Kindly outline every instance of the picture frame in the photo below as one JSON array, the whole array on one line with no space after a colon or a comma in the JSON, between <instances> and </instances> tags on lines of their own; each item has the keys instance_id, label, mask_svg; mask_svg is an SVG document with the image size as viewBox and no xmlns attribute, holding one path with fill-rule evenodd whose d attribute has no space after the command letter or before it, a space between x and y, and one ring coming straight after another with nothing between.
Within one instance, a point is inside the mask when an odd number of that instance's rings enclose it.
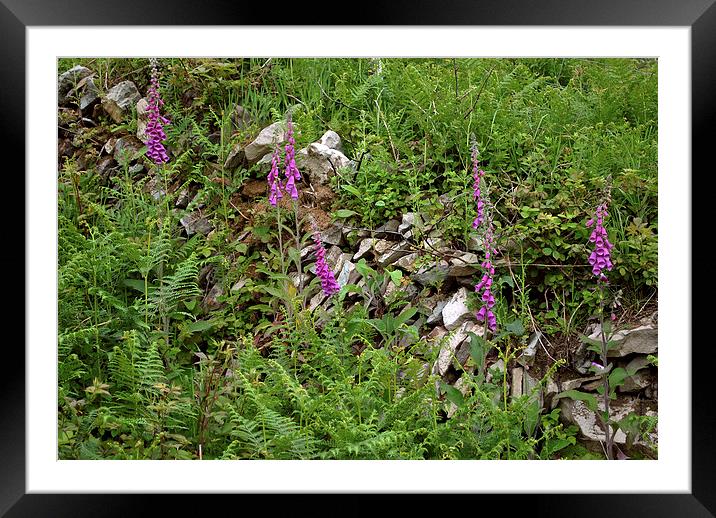
<instances>
[{"instance_id":1,"label":"picture frame","mask_svg":"<svg viewBox=\"0 0 716 518\"><path fill-rule=\"evenodd\" d=\"M716 0L679 2L654 0L646 4L634 0L619 2L556 1L538 5L525 2L491 0L478 2L394 2L387 6L360 9L346 21L351 25L412 25L621 26L687 26L691 28L692 118L692 163L706 163L706 153L713 140L713 123L716 107L712 92L716 90L716 74L712 73L716 59ZM213 2L209 9L185 1L141 3L134 0L114 4L75 0L58 3L45 0L0 0L0 29L7 36L0 64L3 78L13 78L3 86L0 102L4 116L5 140L8 149L24 149L26 92L25 69L25 31L28 26L151 25L243 25L269 21L258 8L224 1ZM716 455L716 413L706 385L712 363L707 355L706 340L699 344L691 337L692 379L692 494L560 494L557 486L554 494L510 495L509 509L554 516L602 516L616 512L637 516L716 516L716 471L713 466ZM87 516L104 515L132 516L145 508L147 495L129 494L26 494L25 362L23 356L2 378L4 410L0 415L0 457L2 464L0 479L0 516ZM168 495L179 500L184 512L208 512L212 505L207 500L226 506L226 499L196 499L178 495ZM348 510L368 512L370 499L367 495L350 495L343 504ZM298 12L290 21L333 25L337 21L325 11L317 19ZM294 495L287 504L298 511L305 495ZM416 498L411 502L418 509L424 508L423 498ZM474 504L483 507L486 495L476 495L481 499ZM502 495L489 495L495 504ZM691 299L694 315L697 305ZM25 270L25 278L33 273Z\"/></svg>"}]
</instances>

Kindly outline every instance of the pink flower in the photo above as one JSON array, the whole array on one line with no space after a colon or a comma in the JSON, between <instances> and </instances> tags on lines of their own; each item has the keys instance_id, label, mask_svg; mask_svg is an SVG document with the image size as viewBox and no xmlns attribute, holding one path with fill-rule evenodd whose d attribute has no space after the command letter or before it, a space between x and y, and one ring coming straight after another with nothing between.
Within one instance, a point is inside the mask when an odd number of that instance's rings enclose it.
<instances>
[{"instance_id":1,"label":"pink flower","mask_svg":"<svg viewBox=\"0 0 716 518\"><path fill-rule=\"evenodd\" d=\"M269 201L272 206L276 206L278 201L283 197L281 182L279 178L279 172L280 158L278 145L276 146L272 157L272 166L268 176L268 182L270 190L269 197Z\"/></svg>"},{"instance_id":2,"label":"pink flower","mask_svg":"<svg viewBox=\"0 0 716 518\"><path fill-rule=\"evenodd\" d=\"M608 216L606 203L602 203L597 207L595 218L588 220L586 224L588 229L594 224L594 228L589 238L590 242L595 244L595 247L589 256L588 261L592 268L592 273L599 278L600 281L607 281L606 275L603 272L604 269L611 271L613 266L610 256L610 251L614 246L609 242L606 230L604 226L604 219Z\"/></svg>"},{"instance_id":3,"label":"pink flower","mask_svg":"<svg viewBox=\"0 0 716 518\"><path fill-rule=\"evenodd\" d=\"M287 143L285 147L285 167L286 165L285 173L286 179L285 189L290 195L292 199L297 200L299 196L295 183L296 182L302 179L295 162L295 141L293 135L293 128L290 115L287 124Z\"/></svg>"},{"instance_id":4,"label":"pink flower","mask_svg":"<svg viewBox=\"0 0 716 518\"><path fill-rule=\"evenodd\" d=\"M166 138L163 126L171 123L168 119L160 115L160 107L164 104L159 93L159 84L157 64L156 59L151 60L152 66L151 80L150 87L148 91L148 123L145 131L148 138L146 142L147 148L147 156L158 165L169 161L169 157L163 144L162 143Z\"/></svg>"},{"instance_id":5,"label":"pink flower","mask_svg":"<svg viewBox=\"0 0 716 518\"><path fill-rule=\"evenodd\" d=\"M337 282L333 273L328 266L325 259L325 249L321 241L319 232L315 232L313 236L316 252L316 274L321 280L322 289L325 295L329 297L340 290L340 287Z\"/></svg>"}]
</instances>

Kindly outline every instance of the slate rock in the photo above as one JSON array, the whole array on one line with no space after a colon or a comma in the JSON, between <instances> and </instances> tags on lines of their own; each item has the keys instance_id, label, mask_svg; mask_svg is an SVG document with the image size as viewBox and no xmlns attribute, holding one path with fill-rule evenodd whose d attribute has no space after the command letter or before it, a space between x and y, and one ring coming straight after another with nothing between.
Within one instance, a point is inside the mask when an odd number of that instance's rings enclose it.
<instances>
[{"instance_id":1,"label":"slate rock","mask_svg":"<svg viewBox=\"0 0 716 518\"><path fill-rule=\"evenodd\" d=\"M328 185L330 178L338 174L346 174L340 171L345 168L352 169L355 164L341 152L318 142L314 142L305 148L299 150L296 156L296 162L301 172L305 173L311 183L318 185ZM347 176L352 178L352 172Z\"/></svg>"},{"instance_id":2,"label":"slate rock","mask_svg":"<svg viewBox=\"0 0 716 518\"><path fill-rule=\"evenodd\" d=\"M424 286L431 286L439 284L447 279L450 268L447 262L441 260L436 266L427 266L420 269L415 273L411 275L411 279Z\"/></svg>"},{"instance_id":3,"label":"slate rock","mask_svg":"<svg viewBox=\"0 0 716 518\"><path fill-rule=\"evenodd\" d=\"M318 141L318 143L324 145L329 148L339 151L343 153L343 149L342 142L339 135L335 132L331 130L327 130Z\"/></svg>"},{"instance_id":4,"label":"slate rock","mask_svg":"<svg viewBox=\"0 0 716 518\"><path fill-rule=\"evenodd\" d=\"M254 141L247 145L244 151L246 159L250 164L254 164L266 155L272 153L276 145L283 145L286 141L286 130L283 122L276 122L261 130L261 131Z\"/></svg>"},{"instance_id":5,"label":"slate rock","mask_svg":"<svg viewBox=\"0 0 716 518\"><path fill-rule=\"evenodd\" d=\"M225 170L231 170L235 169L240 166L243 162L245 158L245 153L241 145L237 143L227 157L225 161L223 166Z\"/></svg>"},{"instance_id":6,"label":"slate rock","mask_svg":"<svg viewBox=\"0 0 716 518\"><path fill-rule=\"evenodd\" d=\"M133 81L125 80L112 87L107 93L104 99L102 99L102 106L105 111L114 121L118 123L122 122L131 111L131 109L142 97Z\"/></svg>"},{"instance_id":7,"label":"slate rock","mask_svg":"<svg viewBox=\"0 0 716 518\"><path fill-rule=\"evenodd\" d=\"M467 307L467 290L464 288L460 288L451 298L444 307L442 311L443 322L445 327L449 330L453 330L460 326L465 322L475 320L474 312Z\"/></svg>"},{"instance_id":8,"label":"slate rock","mask_svg":"<svg viewBox=\"0 0 716 518\"><path fill-rule=\"evenodd\" d=\"M58 104L63 105L71 100L68 95L77 85L82 79L91 75L92 71L86 67L80 65L76 65L58 77Z\"/></svg>"},{"instance_id":9,"label":"slate rock","mask_svg":"<svg viewBox=\"0 0 716 518\"><path fill-rule=\"evenodd\" d=\"M207 235L212 231L214 227L207 217L202 215L198 212L191 212L179 220L189 237L197 233Z\"/></svg>"}]
</instances>

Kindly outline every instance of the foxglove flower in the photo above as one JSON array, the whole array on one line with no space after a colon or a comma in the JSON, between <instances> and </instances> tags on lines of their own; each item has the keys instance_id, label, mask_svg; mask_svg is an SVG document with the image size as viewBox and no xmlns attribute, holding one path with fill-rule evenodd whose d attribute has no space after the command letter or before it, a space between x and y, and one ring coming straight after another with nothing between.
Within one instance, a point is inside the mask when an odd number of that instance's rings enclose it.
<instances>
[{"instance_id":1,"label":"foxglove flower","mask_svg":"<svg viewBox=\"0 0 716 518\"><path fill-rule=\"evenodd\" d=\"M268 182L270 190L269 197L269 201L272 206L276 206L278 201L283 197L282 191L282 187L279 175L280 158L278 145L276 146L272 157L272 165L268 177Z\"/></svg>"},{"instance_id":2,"label":"foxglove flower","mask_svg":"<svg viewBox=\"0 0 716 518\"><path fill-rule=\"evenodd\" d=\"M325 249L321 241L320 233L316 231L313 236L316 252L316 274L321 280L322 289L325 295L330 297L330 296L339 291L340 287L337 282L333 273L328 266L325 259Z\"/></svg>"},{"instance_id":3,"label":"foxglove flower","mask_svg":"<svg viewBox=\"0 0 716 518\"><path fill-rule=\"evenodd\" d=\"M296 182L302 179L295 162L295 140L293 136L293 128L291 119L289 115L287 126L287 143L285 147L285 176L286 178L285 189L290 195L292 199L297 200L298 198L298 192L295 183Z\"/></svg>"},{"instance_id":4,"label":"foxglove flower","mask_svg":"<svg viewBox=\"0 0 716 518\"><path fill-rule=\"evenodd\" d=\"M157 59L151 60L152 69L150 86L148 92L148 123L145 131L148 138L146 142L147 148L147 155L155 164L160 165L169 161L169 157L163 144L162 143L166 138L163 126L171 123L168 119L160 114L160 107L164 105L159 93L159 79L157 65Z\"/></svg>"},{"instance_id":5,"label":"foxglove flower","mask_svg":"<svg viewBox=\"0 0 716 518\"><path fill-rule=\"evenodd\" d=\"M493 235L492 222L488 221L484 236L485 250L485 259L481 264L484 273L479 283L475 285L475 291L481 294L480 298L482 305L475 316L479 322L485 321L489 330L494 332L496 328L496 317L492 309L495 305L495 299L491 290L495 271L492 261L492 259L496 251L493 244Z\"/></svg>"},{"instance_id":6,"label":"foxglove flower","mask_svg":"<svg viewBox=\"0 0 716 518\"><path fill-rule=\"evenodd\" d=\"M613 266L611 261L610 252L614 245L609 242L606 230L604 226L604 219L608 216L606 203L601 203L596 210L595 218L588 220L586 224L587 228L594 227L589 239L590 243L594 243L595 247L588 259L590 265L592 265L592 273L598 277L600 281L606 281L607 277L603 272L604 269L611 271Z\"/></svg>"},{"instance_id":7,"label":"foxglove flower","mask_svg":"<svg viewBox=\"0 0 716 518\"><path fill-rule=\"evenodd\" d=\"M473 177L474 178L473 191L473 197L476 201L477 207L477 216L473 222L473 228L477 229L484 219L484 201L481 196L480 181L485 173L479 166L479 162L477 157L478 153L476 144L472 144L472 151Z\"/></svg>"}]
</instances>

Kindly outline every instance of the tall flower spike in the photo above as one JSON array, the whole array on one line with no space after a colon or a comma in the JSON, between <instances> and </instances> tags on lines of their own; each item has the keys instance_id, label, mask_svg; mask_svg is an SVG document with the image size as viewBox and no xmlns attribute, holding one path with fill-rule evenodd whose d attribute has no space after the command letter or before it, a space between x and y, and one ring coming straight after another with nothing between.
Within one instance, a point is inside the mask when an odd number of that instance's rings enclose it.
<instances>
[{"instance_id":1,"label":"tall flower spike","mask_svg":"<svg viewBox=\"0 0 716 518\"><path fill-rule=\"evenodd\" d=\"M472 143L472 153L473 175L474 180L473 189L473 197L476 201L477 207L477 215L473 223L473 228L477 229L484 219L484 201L481 195L480 181L485 173L479 166L479 162L477 157L478 153L476 143Z\"/></svg>"},{"instance_id":2,"label":"tall flower spike","mask_svg":"<svg viewBox=\"0 0 716 518\"><path fill-rule=\"evenodd\" d=\"M614 245L609 242L606 230L604 226L604 220L608 215L606 201L597 207L595 217L587 221L586 228L594 227L589 239L595 246L588 259L590 265L592 265L592 273L597 276L599 281L607 281L607 277L603 272L604 269L611 271L613 266L611 261L610 252Z\"/></svg>"},{"instance_id":3,"label":"tall flower spike","mask_svg":"<svg viewBox=\"0 0 716 518\"><path fill-rule=\"evenodd\" d=\"M283 197L281 181L279 177L280 157L278 145L276 146L272 158L272 166L268 176L268 182L270 190L269 197L269 201L272 206L276 206L278 201Z\"/></svg>"},{"instance_id":4,"label":"tall flower spike","mask_svg":"<svg viewBox=\"0 0 716 518\"><path fill-rule=\"evenodd\" d=\"M146 142L147 148L147 155L155 164L159 165L169 161L169 157L162 142L166 139L166 135L163 129L164 125L170 124L169 120L160 114L160 107L164 104L159 93L159 78L156 58L150 60L152 68L150 86L148 92L148 123L145 131L148 138Z\"/></svg>"},{"instance_id":5,"label":"tall flower spike","mask_svg":"<svg viewBox=\"0 0 716 518\"><path fill-rule=\"evenodd\" d=\"M484 236L485 250L485 260L481 264L484 273L479 283L475 287L475 291L481 294L482 305L476 315L477 320L486 322L489 330L494 332L496 328L496 317L492 309L495 304L495 299L491 289L493 282L493 278L495 270L491 260L496 252L494 246L492 221L488 218Z\"/></svg>"},{"instance_id":6,"label":"tall flower spike","mask_svg":"<svg viewBox=\"0 0 716 518\"><path fill-rule=\"evenodd\" d=\"M322 289L325 295L329 297L340 290L340 287L335 278L334 274L327 264L325 258L325 249L321 241L320 234L317 230L313 235L316 251L316 274L321 280Z\"/></svg>"},{"instance_id":7,"label":"tall flower spike","mask_svg":"<svg viewBox=\"0 0 716 518\"><path fill-rule=\"evenodd\" d=\"M296 182L302 179L295 162L295 140L293 136L293 127L290 114L287 123L287 143L285 146L285 175L286 179L285 188L293 200L298 200L298 191L296 186Z\"/></svg>"}]
</instances>

